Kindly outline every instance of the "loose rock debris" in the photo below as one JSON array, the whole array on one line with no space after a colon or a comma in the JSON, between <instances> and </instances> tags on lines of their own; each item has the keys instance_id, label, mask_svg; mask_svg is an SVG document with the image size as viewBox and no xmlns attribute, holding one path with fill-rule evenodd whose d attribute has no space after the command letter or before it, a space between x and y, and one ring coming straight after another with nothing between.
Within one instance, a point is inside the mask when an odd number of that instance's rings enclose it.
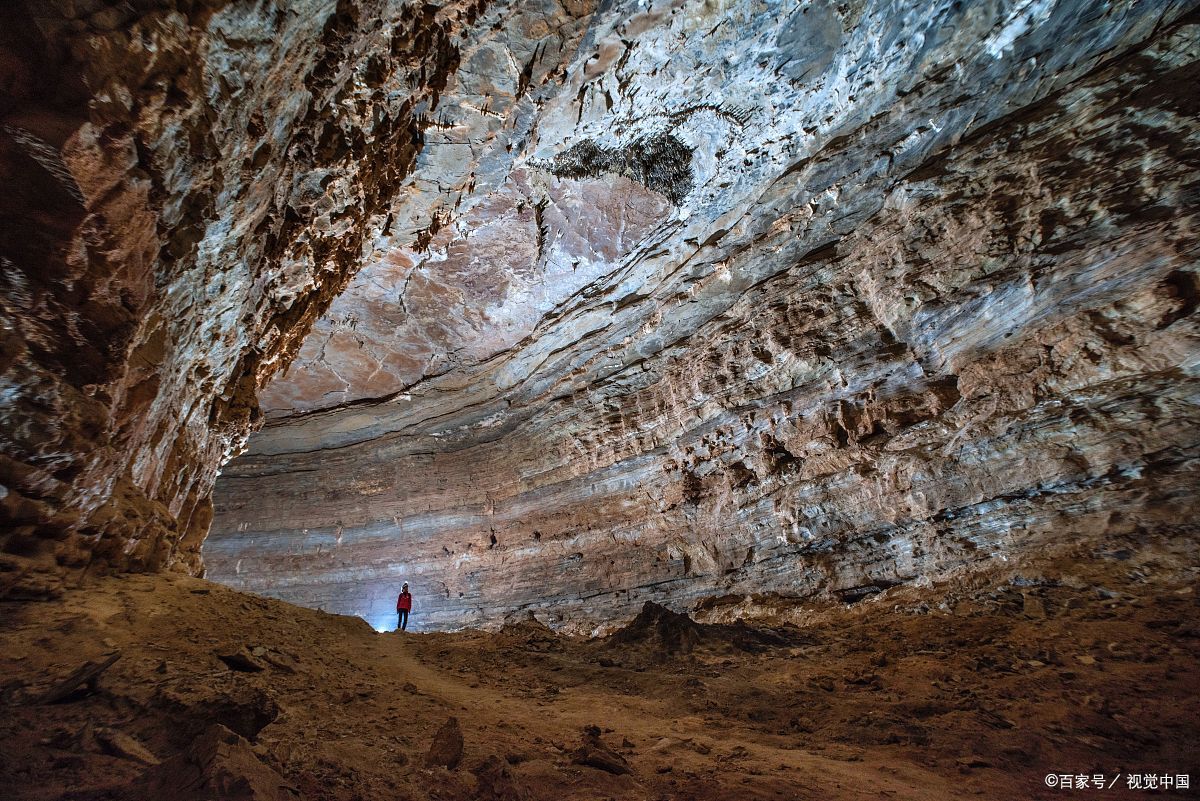
<instances>
[{"instance_id":1,"label":"loose rock debris","mask_svg":"<svg viewBox=\"0 0 1200 801\"><path fill-rule=\"evenodd\" d=\"M695 617L651 605L613 636L595 641L563 636L534 621L519 621L497 632L377 634L361 621L247 597L230 589L181 576L108 577L46 603L6 604L0 619L0 670L9 689L0 712L0 783L6 799L308 799L312 801L517 799L659 801L913 799L1062 798L1042 782L1050 772L1198 774L1200 643L1195 561L1189 539L1143 534L1060 548L1024 562L923 587L895 587L853 604L769 598L701 606ZM261 671L234 670L221 658L236 654L255 659ZM1143 798L1145 792L1116 788L1105 798ZM93 692L72 693L63 674L77 690L103 672ZM64 695L70 702L29 703Z\"/></svg>"}]
</instances>

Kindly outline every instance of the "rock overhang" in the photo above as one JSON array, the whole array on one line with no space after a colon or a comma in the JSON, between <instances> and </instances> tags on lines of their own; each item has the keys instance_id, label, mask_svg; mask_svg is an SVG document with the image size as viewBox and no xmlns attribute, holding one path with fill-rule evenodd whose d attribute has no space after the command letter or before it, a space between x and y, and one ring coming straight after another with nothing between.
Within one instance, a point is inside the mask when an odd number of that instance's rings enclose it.
<instances>
[{"instance_id":1,"label":"rock overhang","mask_svg":"<svg viewBox=\"0 0 1200 801\"><path fill-rule=\"evenodd\" d=\"M1183 6L1094 18L1080 4L1017 3L990 10L947 3L926 9L801 3L791 12L751 14L751 5L664 3L645 11L615 4L594 12L576 50L546 73L555 77L516 103L478 160L488 178L464 183L451 211L434 207L426 237L399 258L419 281L442 282L421 296L428 323L414 339L432 355L415 373L387 374L382 396L346 381L336 404L288 409L282 398L306 378L288 378L267 390L277 416L226 473L232 499L219 518L211 565L227 564L225 550L266 557L283 542L295 547L300 583L319 581L321 558L285 533L297 515L247 511L237 498L274 481L268 496L309 509L291 472L313 469L334 485L342 474L365 473L364 486L317 494L333 508L312 521L359 537L333 560L362 558L363 590L309 588L329 600L348 591L347 609L387 602L385 570L407 572L436 597L433 616L442 626L482 622L490 605L550 607L560 620L593 618L601 599L631 610L641 597L685 599L735 588L804 593L922 573L1032 546L1062 515L1126 500L1086 500L1085 478L1046 441L1015 460L998 432L971 443L979 465L956 454L1004 381L981 370L1019 360L1049 331L1081 343L1083 320L1121 317L1121 294L1168 303L1163 277L1190 260L1185 223L1158 229L1116 200L1121 182L1103 178L1101 165L1123 170L1102 140L1124 136L1139 111L1111 100L1190 62L1180 45L1146 38ZM1034 397L1112 404L1086 392L1128 371L1141 356L1117 359L1089 377L1029 379L1026 388L1004 388L1013 418L1032 415L1051 428L1068 425ZM1045 497L1057 474L1077 497L1055 509L1008 509L1016 496ZM1161 64L1138 77L1102 68L1132 49ZM340 336L326 319L293 369L320 371L317 343ZM989 458L1030 475L1002 492L983 465ZM1178 149L1160 153L1175 195L1185 183ZM288 594L265 573L229 580ZM223 531L246 517L251 533L223 542ZM1175 109L1158 120L1160 129L1189 128ZM1081 206L1098 202L1113 218L1089 221ZM1033 530L1028 544L999 533L1015 526ZM628 226L629 204L644 203L641 226ZM656 173L651 155L671 155ZM355 284L338 302L354 305ZM874 474L890 488L867 489ZM1067 137L1079 154L1061 156ZM388 342L366 335L364 349ZM372 280L368 264L354 283Z\"/></svg>"},{"instance_id":2,"label":"rock overhang","mask_svg":"<svg viewBox=\"0 0 1200 801\"><path fill-rule=\"evenodd\" d=\"M1187 199L1196 128L1185 86L1194 71L1192 3L1094 5L1077 1L915 5L739 2L425 4L323 1L273 11L212 2L47 11L30 42L59 37L43 72L80 91L55 98L18 88L5 114L5 158L60 227L39 238L54 267L39 278L30 249L6 237L5 318L19 334L4 373L17 398L5 421L6 565L20 587L89 566L197 569L216 472L259 423L258 395L268 424L225 470L210 550L212 574L264 591L288 585L302 602L365 577L371 592L345 594L347 609L373 605L396 564L421 576L445 625L475 620L484 608L545 603L561 616L640 606L640 601L759 589L802 594L920 575L994 553L1032 548L1064 516L1108 515L1108 526L1187 514L1180 482L1193 449L1195 242ZM89 337L98 358L68 358ZM1138 502L1131 475L1157 500ZM55 339L52 316L76 325Z\"/></svg>"}]
</instances>

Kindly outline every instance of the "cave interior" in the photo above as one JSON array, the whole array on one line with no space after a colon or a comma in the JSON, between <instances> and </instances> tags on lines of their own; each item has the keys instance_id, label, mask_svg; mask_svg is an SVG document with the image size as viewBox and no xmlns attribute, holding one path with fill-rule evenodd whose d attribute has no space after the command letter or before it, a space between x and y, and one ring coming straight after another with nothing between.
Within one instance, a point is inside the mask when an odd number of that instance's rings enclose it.
<instances>
[{"instance_id":1,"label":"cave interior","mask_svg":"<svg viewBox=\"0 0 1200 801\"><path fill-rule=\"evenodd\" d=\"M13 0L0 6L0 552L0 779L12 799L227 801L519 801L1189 797L1200 778L1200 548L1200 91L1200 1L1166 0ZM400 586L411 587L411 612L398 615Z\"/></svg>"}]
</instances>

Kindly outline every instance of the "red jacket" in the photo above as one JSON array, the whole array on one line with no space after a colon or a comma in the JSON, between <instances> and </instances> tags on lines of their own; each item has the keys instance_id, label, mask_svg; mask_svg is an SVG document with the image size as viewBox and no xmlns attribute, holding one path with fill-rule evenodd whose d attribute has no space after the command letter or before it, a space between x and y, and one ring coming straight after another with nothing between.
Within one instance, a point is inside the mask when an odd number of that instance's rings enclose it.
<instances>
[{"instance_id":1,"label":"red jacket","mask_svg":"<svg viewBox=\"0 0 1200 801\"><path fill-rule=\"evenodd\" d=\"M396 607L397 611L411 611L412 605L412 595L408 592L402 592L398 598Z\"/></svg>"}]
</instances>

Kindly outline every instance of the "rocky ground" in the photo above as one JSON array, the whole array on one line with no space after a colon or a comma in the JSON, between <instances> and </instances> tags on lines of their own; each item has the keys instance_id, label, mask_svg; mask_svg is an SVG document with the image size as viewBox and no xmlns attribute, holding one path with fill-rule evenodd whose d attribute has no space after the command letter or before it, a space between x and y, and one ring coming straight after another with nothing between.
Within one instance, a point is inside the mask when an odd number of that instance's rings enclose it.
<instances>
[{"instance_id":1,"label":"rocky ground","mask_svg":"<svg viewBox=\"0 0 1200 801\"><path fill-rule=\"evenodd\" d=\"M531 620L510 622L498 633L377 634L363 622L243 594L212 583L180 576L128 576L99 579L52 602L4 604L0 622L0 781L11 799L219 798L224 799L744 799L1143 798L1147 792L1127 789L1127 774L1186 774L1199 783L1200 649L1195 551L1191 541L1162 532L1063 547L1022 564L965 575L939 586L893 588L852 603L798 604L775 598L713 600L690 618L653 606L606 640L571 640ZM1046 773L1122 775L1114 789L1087 793L1045 787ZM119 656L88 685L84 664L100 666Z\"/></svg>"}]
</instances>

